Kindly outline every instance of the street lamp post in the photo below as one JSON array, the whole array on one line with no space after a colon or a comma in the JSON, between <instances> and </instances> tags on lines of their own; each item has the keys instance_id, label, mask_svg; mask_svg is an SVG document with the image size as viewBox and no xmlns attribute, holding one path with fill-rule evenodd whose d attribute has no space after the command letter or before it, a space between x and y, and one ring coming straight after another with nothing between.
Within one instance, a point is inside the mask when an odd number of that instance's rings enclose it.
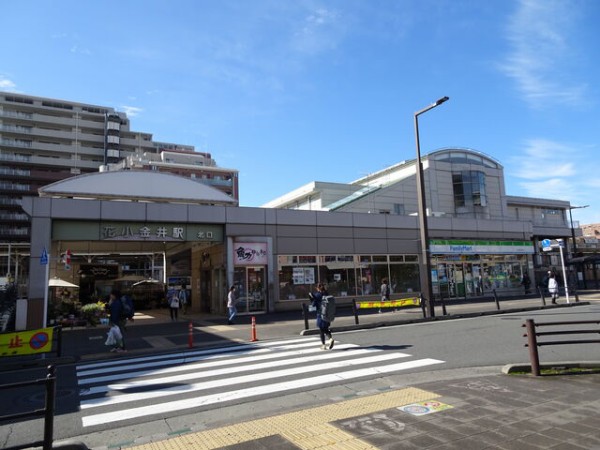
<instances>
[{"instance_id":1,"label":"street lamp post","mask_svg":"<svg viewBox=\"0 0 600 450\"><path fill-rule=\"evenodd\" d=\"M426 317L435 317L432 283L431 278L431 266L429 246L428 227L428 223L426 211L426 199L422 161L421 160L418 123L418 116L438 106L450 99L446 96L441 98L434 103L414 114L414 118L416 142L416 162L417 168L416 173L419 223L421 248L421 256L419 261L420 273L421 296L425 303L424 313Z\"/></svg>"},{"instance_id":2,"label":"street lamp post","mask_svg":"<svg viewBox=\"0 0 600 450\"><path fill-rule=\"evenodd\" d=\"M570 225L571 229L572 241L572 258L576 257L577 250L575 234L575 230L573 224L572 213L570 212L574 209L580 209L589 207L589 205L585 205L583 206L569 206Z\"/></svg>"}]
</instances>

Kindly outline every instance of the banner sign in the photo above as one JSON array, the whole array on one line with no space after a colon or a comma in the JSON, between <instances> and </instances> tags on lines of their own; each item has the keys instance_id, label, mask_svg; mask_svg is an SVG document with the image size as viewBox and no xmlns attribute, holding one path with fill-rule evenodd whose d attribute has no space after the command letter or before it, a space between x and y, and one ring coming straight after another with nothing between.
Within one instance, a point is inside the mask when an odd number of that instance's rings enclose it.
<instances>
[{"instance_id":1,"label":"banner sign","mask_svg":"<svg viewBox=\"0 0 600 450\"><path fill-rule=\"evenodd\" d=\"M68 221L55 220L52 225L52 240L69 241L86 240L97 241L131 241L154 242L158 241L203 242L223 242L223 226L214 224L198 224L163 222L102 222Z\"/></svg>"},{"instance_id":2,"label":"banner sign","mask_svg":"<svg viewBox=\"0 0 600 450\"><path fill-rule=\"evenodd\" d=\"M233 259L234 265L240 266L241 265L268 265L267 250L267 243L245 243L235 242L233 245Z\"/></svg>"},{"instance_id":3,"label":"banner sign","mask_svg":"<svg viewBox=\"0 0 600 450\"><path fill-rule=\"evenodd\" d=\"M419 298L408 298L395 300L385 301L366 301L356 302L356 309L381 308L395 308L409 306L420 306Z\"/></svg>"},{"instance_id":4,"label":"banner sign","mask_svg":"<svg viewBox=\"0 0 600 450\"><path fill-rule=\"evenodd\" d=\"M440 254L534 254L534 247L532 242L528 241L495 241L473 240L430 240L430 252Z\"/></svg>"},{"instance_id":5,"label":"banner sign","mask_svg":"<svg viewBox=\"0 0 600 450\"><path fill-rule=\"evenodd\" d=\"M52 344L54 328L48 328L26 331L12 333L0 334L0 356L10 356L43 353L47 353L52 351Z\"/></svg>"}]
</instances>

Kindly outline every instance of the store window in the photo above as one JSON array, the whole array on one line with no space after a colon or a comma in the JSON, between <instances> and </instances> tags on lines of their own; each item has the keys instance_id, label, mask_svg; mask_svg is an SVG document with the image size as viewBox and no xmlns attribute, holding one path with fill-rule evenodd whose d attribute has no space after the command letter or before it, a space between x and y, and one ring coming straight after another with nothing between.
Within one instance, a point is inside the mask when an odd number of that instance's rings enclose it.
<instances>
[{"instance_id":1,"label":"store window","mask_svg":"<svg viewBox=\"0 0 600 450\"><path fill-rule=\"evenodd\" d=\"M461 208L465 212L473 212L475 207L483 207L487 206L487 202L485 182L485 174L480 171L460 171L462 172L452 174L455 207L459 213Z\"/></svg>"},{"instance_id":2,"label":"store window","mask_svg":"<svg viewBox=\"0 0 600 450\"><path fill-rule=\"evenodd\" d=\"M280 289L279 300L286 300L307 299L310 292L314 291L317 283L324 283L330 294L339 297L351 296L355 297L379 295L380 286L384 278L388 278L393 293L419 292L418 259L417 255L328 255L310 256L280 255L278 259L278 265Z\"/></svg>"}]
</instances>

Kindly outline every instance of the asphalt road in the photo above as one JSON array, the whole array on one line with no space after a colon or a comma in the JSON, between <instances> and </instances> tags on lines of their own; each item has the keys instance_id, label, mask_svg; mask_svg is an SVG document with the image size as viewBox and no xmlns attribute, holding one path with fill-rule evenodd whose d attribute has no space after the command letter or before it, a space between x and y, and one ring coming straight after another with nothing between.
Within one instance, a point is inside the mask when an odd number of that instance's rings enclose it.
<instances>
[{"instance_id":1,"label":"asphalt road","mask_svg":"<svg viewBox=\"0 0 600 450\"><path fill-rule=\"evenodd\" d=\"M141 437L216 426L319 405L334 392L359 391L380 386L402 386L417 381L451 378L477 372L499 373L502 366L508 363L527 363L528 357L522 325L527 317L537 321L584 320L600 316L600 303L587 306L395 326L336 333L336 344L330 352L320 350L315 336L295 337L256 343L229 344L216 349L199 349L194 362L187 351L185 362L168 359L179 352L123 358L116 360L65 365L58 367L57 412L55 420L55 440L77 438L92 448L118 447ZM545 347L540 350L540 361L600 361L600 346L592 344ZM29 442L41 438L42 420L33 420L0 426L0 443L2 447ZM0 414L11 413L39 405L43 398L33 388L3 396ZM0 373L0 383L44 377L44 368ZM222 363L220 372L207 372L203 377L217 385L196 379L208 364ZM180 378L162 378L155 382L146 382L155 377L164 377L173 372ZM364 351L371 360L361 361L356 351ZM173 399L160 393L165 389L174 391ZM234 344L241 348L239 353L231 351ZM259 355L267 355L259 368ZM249 350L258 352L255 356L245 354ZM352 373L345 378L339 378L339 374ZM135 405L127 403L135 397Z\"/></svg>"}]
</instances>

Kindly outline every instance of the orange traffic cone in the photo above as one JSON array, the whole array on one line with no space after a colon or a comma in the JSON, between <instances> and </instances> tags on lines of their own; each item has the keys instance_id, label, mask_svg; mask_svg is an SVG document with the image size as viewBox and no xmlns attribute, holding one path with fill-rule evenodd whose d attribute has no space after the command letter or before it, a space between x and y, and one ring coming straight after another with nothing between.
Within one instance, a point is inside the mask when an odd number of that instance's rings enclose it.
<instances>
[{"instance_id":1,"label":"orange traffic cone","mask_svg":"<svg viewBox=\"0 0 600 450\"><path fill-rule=\"evenodd\" d=\"M254 342L258 340L257 338L256 325L256 320L254 316L252 317L251 334L251 342Z\"/></svg>"}]
</instances>

